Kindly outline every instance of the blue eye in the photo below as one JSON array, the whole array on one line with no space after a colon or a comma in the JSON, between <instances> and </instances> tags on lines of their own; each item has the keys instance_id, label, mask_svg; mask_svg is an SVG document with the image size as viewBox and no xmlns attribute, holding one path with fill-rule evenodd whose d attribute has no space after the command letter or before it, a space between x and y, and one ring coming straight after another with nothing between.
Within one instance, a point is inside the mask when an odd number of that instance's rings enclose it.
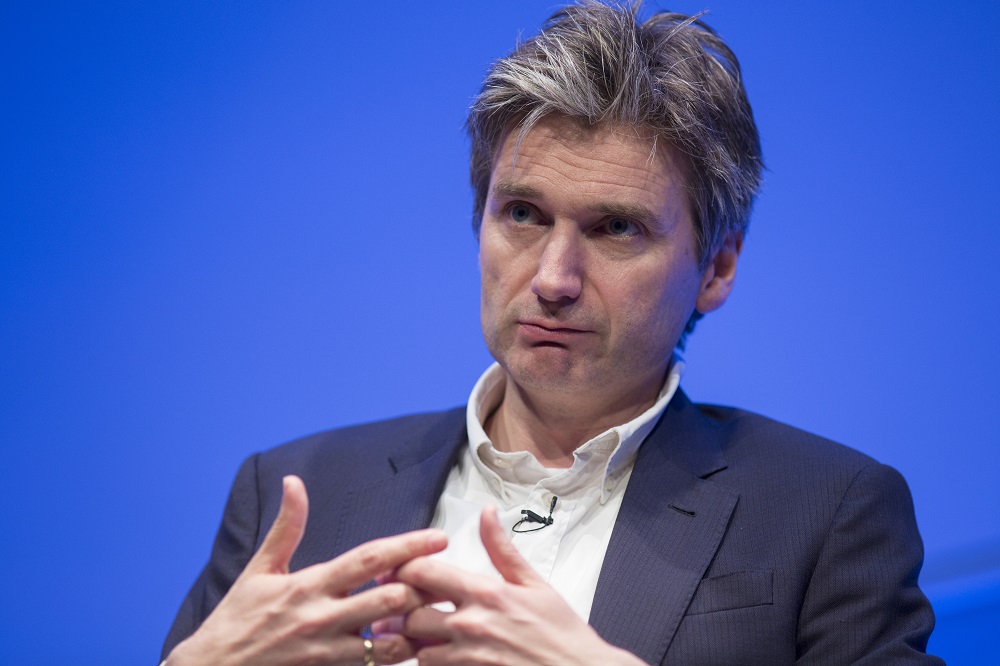
<instances>
[{"instance_id":1,"label":"blue eye","mask_svg":"<svg viewBox=\"0 0 1000 666\"><path fill-rule=\"evenodd\" d=\"M625 218L616 217L611 219L606 223L605 227L610 235L620 237L628 237L633 236L639 233L638 226L633 222Z\"/></svg>"},{"instance_id":2,"label":"blue eye","mask_svg":"<svg viewBox=\"0 0 1000 666\"><path fill-rule=\"evenodd\" d=\"M513 204L509 210L509 216L511 220L519 224L530 223L534 218L534 211L528 206L524 204Z\"/></svg>"}]
</instances>

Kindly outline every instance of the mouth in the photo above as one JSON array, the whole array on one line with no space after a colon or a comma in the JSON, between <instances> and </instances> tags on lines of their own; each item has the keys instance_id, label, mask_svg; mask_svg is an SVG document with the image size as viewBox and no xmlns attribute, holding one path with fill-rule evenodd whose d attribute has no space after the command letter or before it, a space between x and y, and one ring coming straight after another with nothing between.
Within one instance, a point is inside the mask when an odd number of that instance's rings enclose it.
<instances>
[{"instance_id":1,"label":"mouth","mask_svg":"<svg viewBox=\"0 0 1000 666\"><path fill-rule=\"evenodd\" d=\"M588 329L562 325L562 323L532 320L518 321L518 328L521 335L531 344L540 345L564 346L578 339L582 336L592 332Z\"/></svg>"}]
</instances>

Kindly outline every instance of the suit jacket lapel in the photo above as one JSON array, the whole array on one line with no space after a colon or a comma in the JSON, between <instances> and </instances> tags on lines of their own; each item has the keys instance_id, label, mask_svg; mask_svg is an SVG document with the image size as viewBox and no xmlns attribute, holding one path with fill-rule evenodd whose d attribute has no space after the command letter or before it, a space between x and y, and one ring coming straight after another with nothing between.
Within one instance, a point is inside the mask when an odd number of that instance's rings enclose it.
<instances>
[{"instance_id":1,"label":"suit jacket lapel","mask_svg":"<svg viewBox=\"0 0 1000 666\"><path fill-rule=\"evenodd\" d=\"M394 453L389 456L390 472L378 478L357 485L345 499L336 542L338 551L346 550L372 539L428 527L450 471L463 445L467 442L464 410L454 410L423 438L401 442Z\"/></svg>"},{"instance_id":2,"label":"suit jacket lapel","mask_svg":"<svg viewBox=\"0 0 1000 666\"><path fill-rule=\"evenodd\" d=\"M626 649L651 664L661 662L698 585L719 546L738 498L735 492L703 479L726 466L720 447L717 426L700 414L680 390L640 449L613 532L597 586L590 623L604 639Z\"/></svg>"},{"instance_id":3,"label":"suit jacket lapel","mask_svg":"<svg viewBox=\"0 0 1000 666\"><path fill-rule=\"evenodd\" d=\"M640 449L620 510L598 582L589 622L605 640L629 650L650 664L661 662L697 587L718 548L738 498L735 492L704 479L726 466L716 425L701 415L680 390ZM372 539L428 526L450 471L466 439L464 412L457 410L423 438L402 442L390 459L390 472L355 487L345 498L335 544L338 553Z\"/></svg>"}]
</instances>

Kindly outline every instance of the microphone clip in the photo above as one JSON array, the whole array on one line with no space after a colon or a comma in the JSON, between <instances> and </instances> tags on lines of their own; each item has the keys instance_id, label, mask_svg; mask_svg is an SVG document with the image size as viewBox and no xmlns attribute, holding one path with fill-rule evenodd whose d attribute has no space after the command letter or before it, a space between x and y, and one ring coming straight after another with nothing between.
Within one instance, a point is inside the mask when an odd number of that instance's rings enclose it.
<instances>
[{"instance_id":1,"label":"microphone clip","mask_svg":"<svg viewBox=\"0 0 1000 666\"><path fill-rule=\"evenodd\" d=\"M520 520L512 527L512 531L519 533L524 533L538 531L554 523L553 512L558 498L553 496L550 504L548 517L544 517L529 509L520 510L524 517ZM526 523L539 525L536 527L531 527L525 528L521 526Z\"/></svg>"}]
</instances>

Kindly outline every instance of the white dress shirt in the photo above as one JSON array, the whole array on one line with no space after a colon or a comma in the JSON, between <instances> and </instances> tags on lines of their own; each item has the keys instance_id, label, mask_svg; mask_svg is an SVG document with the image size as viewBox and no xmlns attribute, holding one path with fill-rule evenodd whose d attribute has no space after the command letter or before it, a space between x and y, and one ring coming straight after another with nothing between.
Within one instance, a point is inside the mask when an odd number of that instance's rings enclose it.
<instances>
[{"instance_id":1,"label":"white dress shirt","mask_svg":"<svg viewBox=\"0 0 1000 666\"><path fill-rule=\"evenodd\" d=\"M502 400L506 378L500 366L494 363L479 379L472 391L467 408L468 445L451 471L433 517L432 526L444 530L450 539L447 549L434 557L463 570L489 576L500 576L490 562L479 536L479 519L483 506L496 505L501 524L510 530L522 517L521 509L529 509L542 516L548 516L552 497L558 497L552 516L553 523L537 531L526 533L509 532L514 545L540 576L556 589L582 619L588 620L602 564L639 446L654 426L677 389L685 364L676 355L655 404L634 419L600 434L577 448L570 468L544 468L530 452L498 452L484 431L484 422ZM519 530L539 527L539 523L523 523Z\"/></svg>"}]
</instances>

